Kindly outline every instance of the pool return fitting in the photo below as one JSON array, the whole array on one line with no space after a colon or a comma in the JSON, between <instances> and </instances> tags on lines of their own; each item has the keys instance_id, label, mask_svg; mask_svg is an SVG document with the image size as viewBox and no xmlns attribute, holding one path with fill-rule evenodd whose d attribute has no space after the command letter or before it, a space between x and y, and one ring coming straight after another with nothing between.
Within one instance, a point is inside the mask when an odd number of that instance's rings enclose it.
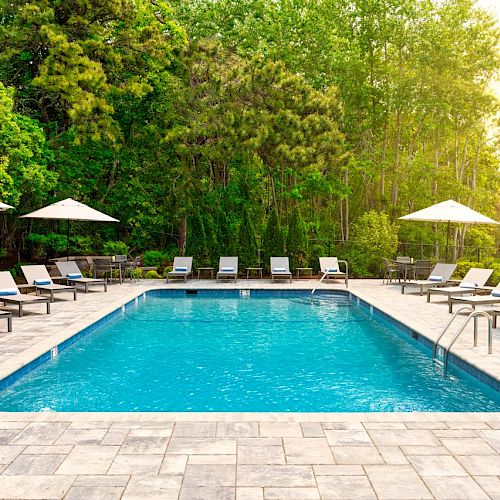
<instances>
[{"instance_id":1,"label":"pool return fitting","mask_svg":"<svg viewBox=\"0 0 500 500\"><path fill-rule=\"evenodd\" d=\"M474 347L477 347L477 340L478 336L477 327L477 320L480 315L487 319L488 329L488 354L492 354L492 318L486 311L477 311L470 306L463 306L456 311L448 322L435 342L433 349L433 361L443 367L444 374L445 376L447 372L449 352L472 318L474 321L474 329L473 331ZM437 355L438 348L443 349L443 347L439 346L439 342L446 333L451 325L454 321L459 313L469 311L470 313L465 319L449 343L444 349L442 362Z\"/></svg>"}]
</instances>

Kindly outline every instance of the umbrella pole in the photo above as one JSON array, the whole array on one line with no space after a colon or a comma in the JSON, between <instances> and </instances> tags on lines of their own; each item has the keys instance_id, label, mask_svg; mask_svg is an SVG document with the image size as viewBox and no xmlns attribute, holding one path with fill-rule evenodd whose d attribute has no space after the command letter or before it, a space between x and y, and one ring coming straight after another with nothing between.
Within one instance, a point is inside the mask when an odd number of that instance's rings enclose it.
<instances>
[{"instance_id":1,"label":"umbrella pole","mask_svg":"<svg viewBox=\"0 0 500 500\"><path fill-rule=\"evenodd\" d=\"M448 263L448 252L449 246L450 228L450 221L448 221L447 230L446 247L446 251L445 262Z\"/></svg>"},{"instance_id":2,"label":"umbrella pole","mask_svg":"<svg viewBox=\"0 0 500 500\"><path fill-rule=\"evenodd\" d=\"M69 253L70 235L70 221L71 220L67 219L67 261L69 261Z\"/></svg>"}]
</instances>

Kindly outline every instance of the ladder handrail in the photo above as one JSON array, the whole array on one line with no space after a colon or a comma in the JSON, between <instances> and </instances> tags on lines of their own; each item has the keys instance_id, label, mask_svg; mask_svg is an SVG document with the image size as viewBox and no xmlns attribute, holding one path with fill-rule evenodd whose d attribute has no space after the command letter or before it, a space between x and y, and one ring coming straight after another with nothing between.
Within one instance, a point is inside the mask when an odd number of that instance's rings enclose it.
<instances>
[{"instance_id":1,"label":"ladder handrail","mask_svg":"<svg viewBox=\"0 0 500 500\"><path fill-rule=\"evenodd\" d=\"M436 358L436 353L438 345L439 347L439 342L443 336L444 336L455 319L460 312L466 310L473 312L475 310L470 306L467 305L462 307L455 311L455 312L446 325L439 336L434 343L433 350L433 359Z\"/></svg>"},{"instance_id":2,"label":"ladder handrail","mask_svg":"<svg viewBox=\"0 0 500 500\"><path fill-rule=\"evenodd\" d=\"M444 336L448 329L455 319L460 311L467 310L471 310L470 314L465 319L449 343L444 349L443 362L442 361L444 373L445 375L447 373L448 359L451 349L460 336L471 319L474 319L474 347L477 347L477 316L483 316L487 319L488 325L488 354L492 354L492 342L493 338L492 333L492 317L485 311L477 311L470 306L464 306L457 310L447 324L434 344L433 351L433 360L437 360L436 355L437 348L439 347L439 340Z\"/></svg>"},{"instance_id":3,"label":"ladder handrail","mask_svg":"<svg viewBox=\"0 0 500 500\"><path fill-rule=\"evenodd\" d=\"M320 271L324 273L323 274L316 286L315 286L311 292L311 299L314 294L324 279L328 276L328 272L323 272L320 268ZM348 262L345 260L337 260L338 264L342 263L345 264L345 280L346 288L348 288L348 270L349 270L348 266Z\"/></svg>"}]
</instances>

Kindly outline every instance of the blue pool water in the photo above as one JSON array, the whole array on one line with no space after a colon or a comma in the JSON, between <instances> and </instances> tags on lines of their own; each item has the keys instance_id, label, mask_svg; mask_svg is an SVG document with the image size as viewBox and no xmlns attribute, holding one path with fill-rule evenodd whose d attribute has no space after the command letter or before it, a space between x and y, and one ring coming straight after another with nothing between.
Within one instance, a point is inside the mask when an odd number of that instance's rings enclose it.
<instances>
[{"instance_id":1,"label":"blue pool water","mask_svg":"<svg viewBox=\"0 0 500 500\"><path fill-rule=\"evenodd\" d=\"M40 366L0 393L0 411L287 411L309 412L340 411L500 411L500 394L469 376L453 370L447 379L434 367L427 350L383 320L371 318L368 310L342 295L322 297L314 306L309 303L307 295L265 292L253 293L249 299L231 291L188 295L179 293L151 296L81 339L56 357Z\"/></svg>"}]
</instances>

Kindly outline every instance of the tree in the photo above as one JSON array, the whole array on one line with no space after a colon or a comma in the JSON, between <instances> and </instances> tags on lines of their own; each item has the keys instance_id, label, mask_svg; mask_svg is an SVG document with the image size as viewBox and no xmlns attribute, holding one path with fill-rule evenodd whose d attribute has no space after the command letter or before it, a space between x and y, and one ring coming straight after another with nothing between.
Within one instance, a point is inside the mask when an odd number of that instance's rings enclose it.
<instances>
[{"instance_id":1,"label":"tree","mask_svg":"<svg viewBox=\"0 0 500 500\"><path fill-rule=\"evenodd\" d=\"M287 254L290 258L292 267L300 267L305 265L306 258L307 240L306 228L297 206L293 210L288 224L286 242L286 250Z\"/></svg>"},{"instance_id":2,"label":"tree","mask_svg":"<svg viewBox=\"0 0 500 500\"><path fill-rule=\"evenodd\" d=\"M285 241L283 231L279 222L279 219L276 210L272 209L268 219L262 239L263 259L263 267L269 269L270 257L274 256L278 257L284 255L285 247Z\"/></svg>"},{"instance_id":3,"label":"tree","mask_svg":"<svg viewBox=\"0 0 500 500\"><path fill-rule=\"evenodd\" d=\"M246 207L244 206L242 210L242 215L238 235L237 255L239 256L239 263L241 270L250 267L258 267L259 251L256 238L254 226L252 220Z\"/></svg>"}]
</instances>

